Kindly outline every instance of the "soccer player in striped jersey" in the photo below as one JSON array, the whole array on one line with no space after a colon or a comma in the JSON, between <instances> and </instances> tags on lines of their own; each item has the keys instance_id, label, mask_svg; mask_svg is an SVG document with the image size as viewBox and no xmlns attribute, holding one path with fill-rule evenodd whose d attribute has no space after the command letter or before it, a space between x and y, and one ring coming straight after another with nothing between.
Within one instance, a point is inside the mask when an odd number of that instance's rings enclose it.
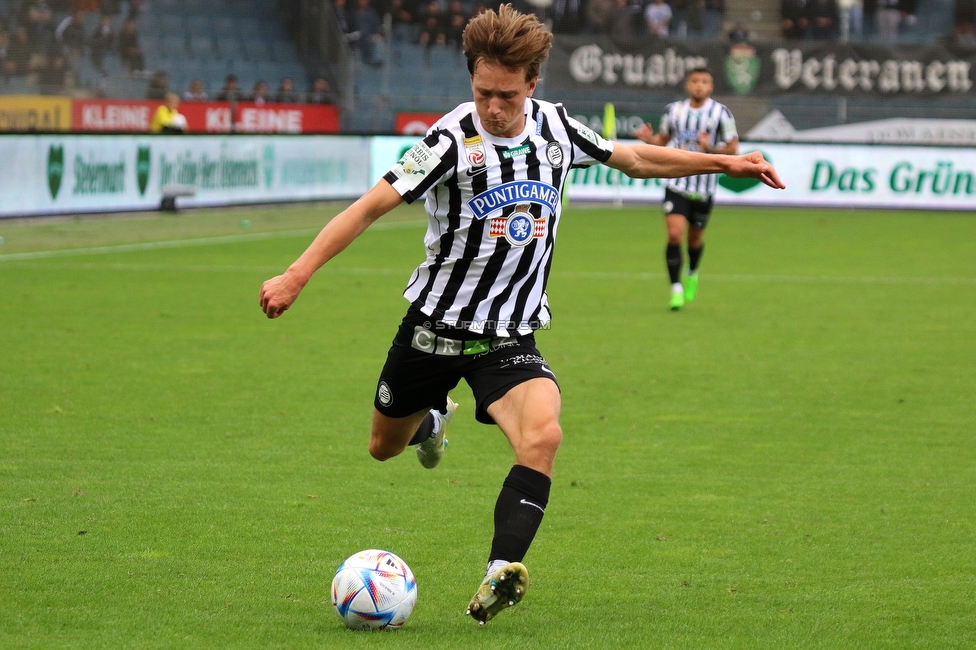
<instances>
[{"instance_id":1,"label":"soccer player in striped jersey","mask_svg":"<svg viewBox=\"0 0 976 650\"><path fill-rule=\"evenodd\" d=\"M666 188L663 209L666 216L668 239L665 257L672 287L670 304L671 310L677 310L696 297L698 286L698 268L704 248L703 235L711 213L717 182L717 174L699 174L670 180ZM647 123L635 131L635 136L649 144L710 153L737 154L739 142L734 119L727 107L710 98L714 88L712 75L706 67L690 69L686 76L687 99L669 104L662 118L659 132L655 134ZM682 253L681 246L687 235L689 266L684 286L681 282Z\"/></svg>"},{"instance_id":2,"label":"soccer player in striped jersey","mask_svg":"<svg viewBox=\"0 0 976 650\"><path fill-rule=\"evenodd\" d=\"M304 253L283 274L264 282L258 300L269 319L279 317L292 305L315 271L346 247L372 223L404 201L424 200L429 220L425 242L427 259L415 270L404 293L410 304L395 336L376 389L369 453L383 462L415 444L422 466L433 468L444 454L444 430L456 407L447 395L463 377L474 391L476 420L499 426L515 452L515 461L494 504L494 528L486 573L466 611L482 624L522 598L529 580L522 561L540 525L549 497L554 458L563 436L559 421L561 402L555 375L536 347L533 331L546 326L551 318L546 290L561 207L560 196L570 169L602 162L636 178L673 177L722 172L735 176L758 178L772 187L784 187L774 169L757 153L740 157L711 155L667 148L609 142L568 116L563 106L533 99L542 62L548 57L552 36L536 18L505 5L472 18L462 37L475 101L463 104L436 123L425 138L406 153L371 190L328 223Z\"/></svg>"}]
</instances>

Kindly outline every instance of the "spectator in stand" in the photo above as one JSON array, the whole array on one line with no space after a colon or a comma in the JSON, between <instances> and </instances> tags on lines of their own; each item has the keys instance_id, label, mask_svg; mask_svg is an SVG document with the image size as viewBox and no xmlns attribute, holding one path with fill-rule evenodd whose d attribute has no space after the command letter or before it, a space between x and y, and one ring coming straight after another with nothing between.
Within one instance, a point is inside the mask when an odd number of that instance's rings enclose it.
<instances>
[{"instance_id":1,"label":"spectator in stand","mask_svg":"<svg viewBox=\"0 0 976 650\"><path fill-rule=\"evenodd\" d=\"M263 105L271 100L269 86L265 81L260 80L256 82L249 99L259 106Z\"/></svg>"},{"instance_id":2,"label":"spectator in stand","mask_svg":"<svg viewBox=\"0 0 976 650\"><path fill-rule=\"evenodd\" d=\"M121 0L99 0L99 6L102 13L114 17L119 15L122 9L121 4Z\"/></svg>"},{"instance_id":3,"label":"spectator in stand","mask_svg":"<svg viewBox=\"0 0 976 650\"><path fill-rule=\"evenodd\" d=\"M839 14L836 0L809 0L807 7L808 31L808 38L820 41L837 39L837 27L839 20Z\"/></svg>"},{"instance_id":4,"label":"spectator in stand","mask_svg":"<svg viewBox=\"0 0 976 650\"><path fill-rule=\"evenodd\" d=\"M704 27L705 4L705 0L682 0L683 4L682 13L677 25L678 36L694 40L702 39Z\"/></svg>"},{"instance_id":5,"label":"spectator in stand","mask_svg":"<svg viewBox=\"0 0 976 650\"><path fill-rule=\"evenodd\" d=\"M104 75L104 69L103 64L105 55L114 49L116 33L112 23L112 18L107 14L102 14L99 19L99 23L89 41L92 61L98 71Z\"/></svg>"},{"instance_id":6,"label":"spectator in stand","mask_svg":"<svg viewBox=\"0 0 976 650\"><path fill-rule=\"evenodd\" d=\"M902 12L900 6L900 0L876 0L875 16L876 30L880 41L889 44L897 42L899 28L902 18Z\"/></svg>"},{"instance_id":7,"label":"spectator in stand","mask_svg":"<svg viewBox=\"0 0 976 650\"><path fill-rule=\"evenodd\" d=\"M119 51L122 62L132 74L142 74L144 67L144 61L143 54L140 47L138 33L135 19L130 17L124 21L122 30L119 36Z\"/></svg>"},{"instance_id":8,"label":"spectator in stand","mask_svg":"<svg viewBox=\"0 0 976 650\"><path fill-rule=\"evenodd\" d=\"M446 39L447 43L460 48L462 45L462 34L470 17L465 12L462 3L458 0L449 0L446 22Z\"/></svg>"},{"instance_id":9,"label":"spectator in stand","mask_svg":"<svg viewBox=\"0 0 976 650\"><path fill-rule=\"evenodd\" d=\"M9 76L16 76L25 75L35 70L36 52L26 27L20 24L13 32L13 36L8 46L6 68Z\"/></svg>"},{"instance_id":10,"label":"spectator in stand","mask_svg":"<svg viewBox=\"0 0 976 650\"><path fill-rule=\"evenodd\" d=\"M605 33L614 5L614 0L586 0L586 33Z\"/></svg>"},{"instance_id":11,"label":"spectator in stand","mask_svg":"<svg viewBox=\"0 0 976 650\"><path fill-rule=\"evenodd\" d=\"M972 45L976 40L976 2L956 2L954 13L953 40L957 43L963 45Z\"/></svg>"},{"instance_id":12,"label":"spectator in stand","mask_svg":"<svg viewBox=\"0 0 976 650\"><path fill-rule=\"evenodd\" d=\"M215 98L219 101L226 101L231 102L240 101L242 98L238 80L236 76L232 74L226 76L224 84Z\"/></svg>"},{"instance_id":13,"label":"spectator in stand","mask_svg":"<svg viewBox=\"0 0 976 650\"><path fill-rule=\"evenodd\" d=\"M295 89L293 80L289 77L283 77L280 82L274 100L277 103L297 103L300 101L298 92Z\"/></svg>"},{"instance_id":14,"label":"spectator in stand","mask_svg":"<svg viewBox=\"0 0 976 650\"><path fill-rule=\"evenodd\" d=\"M164 96L165 103L157 108L152 119L151 128L151 132L155 134L180 134L184 133L187 127L187 120L178 110L180 102L179 96L175 93L169 92Z\"/></svg>"},{"instance_id":15,"label":"spectator in stand","mask_svg":"<svg viewBox=\"0 0 976 650\"><path fill-rule=\"evenodd\" d=\"M630 4L629 0L616 0L608 16L607 25L607 33L614 35L615 37L632 38L635 34L632 6Z\"/></svg>"},{"instance_id":16,"label":"spectator in stand","mask_svg":"<svg viewBox=\"0 0 976 650\"><path fill-rule=\"evenodd\" d=\"M356 6L350 18L351 22L359 36L356 43L363 61L366 65L375 66L382 65L375 57L375 45L382 40L381 29L383 24L376 11L371 4L370 0L356 0Z\"/></svg>"},{"instance_id":17,"label":"spectator in stand","mask_svg":"<svg viewBox=\"0 0 976 650\"><path fill-rule=\"evenodd\" d=\"M722 27L725 10L725 0L706 0L703 27L704 37L707 39L713 39L717 38Z\"/></svg>"},{"instance_id":18,"label":"spectator in stand","mask_svg":"<svg viewBox=\"0 0 976 650\"><path fill-rule=\"evenodd\" d=\"M55 52L48 58L47 65L40 69L38 77L38 86L41 94L58 95L64 92L66 84L67 69L65 57L60 52Z\"/></svg>"},{"instance_id":19,"label":"spectator in stand","mask_svg":"<svg viewBox=\"0 0 976 650\"><path fill-rule=\"evenodd\" d=\"M187 90L184 92L183 99L189 101L208 101L208 94L201 79L193 79L190 83Z\"/></svg>"},{"instance_id":20,"label":"spectator in stand","mask_svg":"<svg viewBox=\"0 0 976 650\"><path fill-rule=\"evenodd\" d=\"M669 37L669 27L672 16L672 10L665 0L652 0L652 3L648 5L645 11L644 16L647 26L648 34L654 37Z\"/></svg>"},{"instance_id":21,"label":"spectator in stand","mask_svg":"<svg viewBox=\"0 0 976 650\"><path fill-rule=\"evenodd\" d=\"M422 16L421 27L418 38L418 43L423 46L440 45L445 45L447 41L447 29L446 16L442 10L438 0L431 0L425 9Z\"/></svg>"},{"instance_id":22,"label":"spectator in stand","mask_svg":"<svg viewBox=\"0 0 976 650\"><path fill-rule=\"evenodd\" d=\"M553 20L553 31L557 33L575 34L581 32L584 24L582 13L585 0L554 0L550 10L550 15ZM477 15L477 11L471 15Z\"/></svg>"},{"instance_id":23,"label":"spectator in stand","mask_svg":"<svg viewBox=\"0 0 976 650\"><path fill-rule=\"evenodd\" d=\"M166 72L161 70L154 73L150 80L147 90L147 99L164 99L168 91L168 76Z\"/></svg>"},{"instance_id":24,"label":"spectator in stand","mask_svg":"<svg viewBox=\"0 0 976 650\"><path fill-rule=\"evenodd\" d=\"M863 0L838 0L838 5L840 16L840 37L842 41L846 42L851 39L860 40L863 35L863 27L864 5Z\"/></svg>"},{"instance_id":25,"label":"spectator in stand","mask_svg":"<svg viewBox=\"0 0 976 650\"><path fill-rule=\"evenodd\" d=\"M743 21L740 20L735 23L733 27L729 32L728 36L730 44L735 45L749 44L750 36L748 28Z\"/></svg>"},{"instance_id":26,"label":"spectator in stand","mask_svg":"<svg viewBox=\"0 0 976 650\"><path fill-rule=\"evenodd\" d=\"M389 3L388 12L392 17L393 38L399 42L414 42L417 37L417 22L419 7L418 0L393 0Z\"/></svg>"},{"instance_id":27,"label":"spectator in stand","mask_svg":"<svg viewBox=\"0 0 976 650\"><path fill-rule=\"evenodd\" d=\"M336 104L336 98L326 78L322 76L318 76L314 80L306 96L305 101L312 104Z\"/></svg>"},{"instance_id":28,"label":"spectator in stand","mask_svg":"<svg viewBox=\"0 0 976 650\"><path fill-rule=\"evenodd\" d=\"M58 25L55 31L55 40L60 46L62 53L72 65L83 54L86 41L84 29L84 12L77 10L70 15L64 18Z\"/></svg>"},{"instance_id":29,"label":"spectator in stand","mask_svg":"<svg viewBox=\"0 0 976 650\"><path fill-rule=\"evenodd\" d=\"M5 25L0 20L0 81L6 82L9 71L9 33Z\"/></svg>"},{"instance_id":30,"label":"spectator in stand","mask_svg":"<svg viewBox=\"0 0 976 650\"><path fill-rule=\"evenodd\" d=\"M54 33L53 16L52 11L46 0L33 0L23 5L23 13L19 24L26 25L32 44L42 50L46 50L52 41Z\"/></svg>"},{"instance_id":31,"label":"spectator in stand","mask_svg":"<svg viewBox=\"0 0 976 650\"><path fill-rule=\"evenodd\" d=\"M780 0L781 24L783 38L789 40L801 40L805 38L807 29L808 21L806 11L806 0Z\"/></svg>"},{"instance_id":32,"label":"spectator in stand","mask_svg":"<svg viewBox=\"0 0 976 650\"><path fill-rule=\"evenodd\" d=\"M359 38L351 19L351 12L347 6L346 0L333 0L333 8L336 19L337 27L344 36L346 41L351 43Z\"/></svg>"}]
</instances>

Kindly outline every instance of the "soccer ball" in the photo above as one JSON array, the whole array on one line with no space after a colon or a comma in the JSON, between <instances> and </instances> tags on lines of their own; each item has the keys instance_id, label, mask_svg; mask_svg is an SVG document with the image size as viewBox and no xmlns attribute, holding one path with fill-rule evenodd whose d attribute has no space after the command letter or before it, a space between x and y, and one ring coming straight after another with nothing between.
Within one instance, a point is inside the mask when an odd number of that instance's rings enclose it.
<instances>
[{"instance_id":1,"label":"soccer ball","mask_svg":"<svg viewBox=\"0 0 976 650\"><path fill-rule=\"evenodd\" d=\"M398 629L407 621L417 601L417 585L412 571L402 559L390 552L370 549L362 551L349 557L337 570L332 583L332 603L339 616L349 628L360 630Z\"/></svg>"}]
</instances>

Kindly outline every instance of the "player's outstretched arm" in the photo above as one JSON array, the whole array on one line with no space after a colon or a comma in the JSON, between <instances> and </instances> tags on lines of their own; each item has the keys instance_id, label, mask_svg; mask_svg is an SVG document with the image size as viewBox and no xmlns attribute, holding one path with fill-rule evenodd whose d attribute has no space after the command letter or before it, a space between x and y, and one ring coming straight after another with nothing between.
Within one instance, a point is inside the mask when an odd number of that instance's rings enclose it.
<instances>
[{"instance_id":1,"label":"player's outstretched arm","mask_svg":"<svg viewBox=\"0 0 976 650\"><path fill-rule=\"evenodd\" d=\"M282 274L264 282L260 292L260 306L268 318L277 318L292 305L315 271L344 249L376 220L399 205L402 198L387 181L381 180L362 197L330 221L301 256Z\"/></svg>"},{"instance_id":2,"label":"player's outstretched arm","mask_svg":"<svg viewBox=\"0 0 976 650\"><path fill-rule=\"evenodd\" d=\"M752 152L743 156L715 155L670 148L616 142L611 156L605 164L634 178L674 178L709 173L724 173L730 176L757 178L770 187L782 190L785 186L772 166L765 160L760 152Z\"/></svg>"}]
</instances>

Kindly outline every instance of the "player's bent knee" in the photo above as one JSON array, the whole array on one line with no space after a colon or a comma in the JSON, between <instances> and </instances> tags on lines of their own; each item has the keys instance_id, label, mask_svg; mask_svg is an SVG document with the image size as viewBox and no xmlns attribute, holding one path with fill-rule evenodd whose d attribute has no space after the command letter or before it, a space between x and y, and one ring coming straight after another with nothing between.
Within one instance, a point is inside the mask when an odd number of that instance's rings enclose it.
<instances>
[{"instance_id":1,"label":"player's bent knee","mask_svg":"<svg viewBox=\"0 0 976 650\"><path fill-rule=\"evenodd\" d=\"M369 454L375 459L382 462L398 455L404 450L396 445L391 445L388 441L375 437L370 439L369 448Z\"/></svg>"},{"instance_id":2,"label":"player's bent knee","mask_svg":"<svg viewBox=\"0 0 976 650\"><path fill-rule=\"evenodd\" d=\"M562 431L560 426L557 421L552 420L532 430L531 434L527 438L527 446L540 453L547 454L554 454L560 445L562 440Z\"/></svg>"}]
</instances>

